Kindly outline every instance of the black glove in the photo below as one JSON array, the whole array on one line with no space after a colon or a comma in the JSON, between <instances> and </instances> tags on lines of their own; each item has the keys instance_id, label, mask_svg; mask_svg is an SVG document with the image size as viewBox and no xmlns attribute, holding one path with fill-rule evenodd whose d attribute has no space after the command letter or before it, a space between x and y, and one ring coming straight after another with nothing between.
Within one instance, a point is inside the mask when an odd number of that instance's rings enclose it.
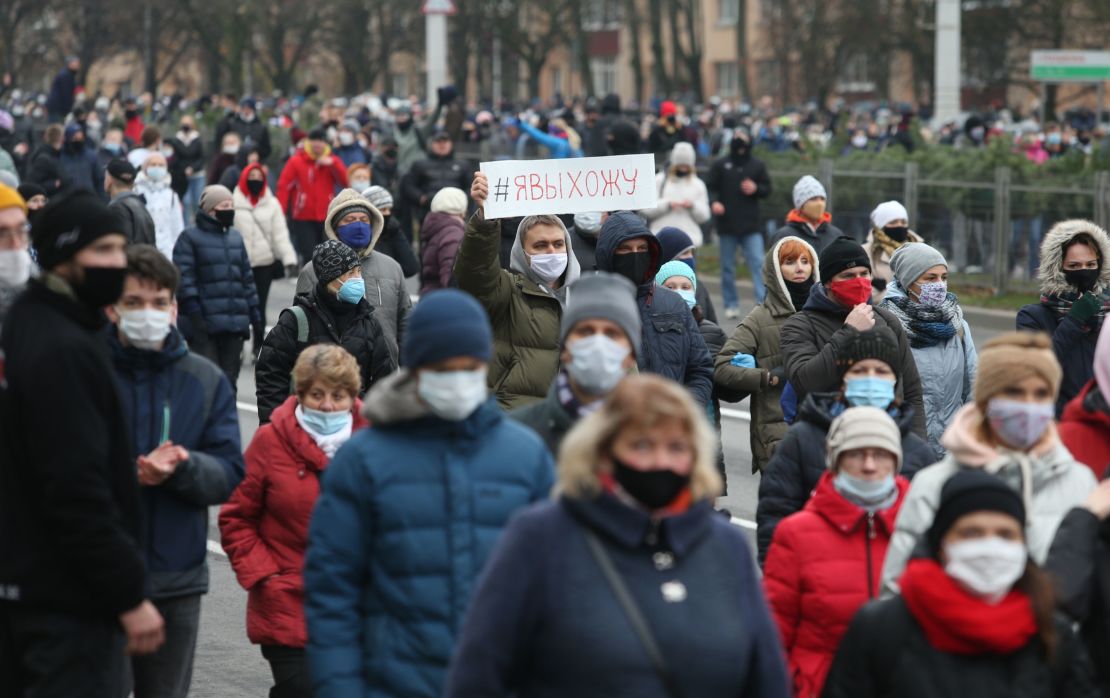
<instances>
[{"instance_id":1,"label":"black glove","mask_svg":"<svg viewBox=\"0 0 1110 698\"><path fill-rule=\"evenodd\" d=\"M1087 292L1081 297L1073 303L1068 315L1079 324L1085 325L1100 312L1102 305L1101 300L1091 292Z\"/></svg>"},{"instance_id":2,"label":"black glove","mask_svg":"<svg viewBox=\"0 0 1110 698\"><path fill-rule=\"evenodd\" d=\"M191 340L195 343L202 343L207 340L208 333L206 321L201 313L197 312L189 315L191 331Z\"/></svg>"},{"instance_id":3,"label":"black glove","mask_svg":"<svg viewBox=\"0 0 1110 698\"><path fill-rule=\"evenodd\" d=\"M770 384L772 383L771 378L778 379L773 383L777 386L783 386L786 382L785 367L780 365L770 369L768 373L769 377L768 382Z\"/></svg>"},{"instance_id":4,"label":"black glove","mask_svg":"<svg viewBox=\"0 0 1110 698\"><path fill-rule=\"evenodd\" d=\"M284 266L285 276L288 278L298 278L300 269L296 264L292 264Z\"/></svg>"}]
</instances>

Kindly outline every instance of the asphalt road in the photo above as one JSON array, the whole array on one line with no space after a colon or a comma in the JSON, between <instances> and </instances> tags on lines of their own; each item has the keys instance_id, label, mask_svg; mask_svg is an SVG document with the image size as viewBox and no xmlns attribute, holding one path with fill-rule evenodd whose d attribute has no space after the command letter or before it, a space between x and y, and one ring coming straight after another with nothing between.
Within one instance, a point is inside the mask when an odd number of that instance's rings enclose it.
<instances>
[{"instance_id":1,"label":"asphalt road","mask_svg":"<svg viewBox=\"0 0 1110 698\"><path fill-rule=\"evenodd\" d=\"M225 556L219 546L219 533L215 524L218 507L213 507L210 514L209 551L208 560L211 573L210 591L204 599L191 696L217 698L266 696L272 683L268 665L261 656L259 649L248 642L245 629L246 592L239 586ZM754 522L759 476L751 473L751 464L748 414L746 402L722 406L722 437L725 453L729 492L717 505L730 511L734 522L746 530L754 552ZM258 426L254 395L255 391L253 371L248 359L244 364L238 383L240 429L245 449ZM1013 316L996 313L968 314L975 341L980 344L1013 326ZM281 280L274 283L270 295L267 320L273 322L282 308L290 303L294 290L295 280ZM740 292L743 308L750 309L750 288L742 284ZM716 284L710 283L716 308L722 309L723 305ZM727 334L735 323L731 321L724 326Z\"/></svg>"}]
</instances>

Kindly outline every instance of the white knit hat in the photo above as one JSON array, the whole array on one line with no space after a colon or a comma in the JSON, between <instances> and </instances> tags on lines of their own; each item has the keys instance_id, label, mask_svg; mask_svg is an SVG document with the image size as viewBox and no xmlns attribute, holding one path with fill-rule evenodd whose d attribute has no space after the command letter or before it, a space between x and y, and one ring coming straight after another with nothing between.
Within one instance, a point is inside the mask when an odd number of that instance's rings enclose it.
<instances>
[{"instance_id":1,"label":"white knit hat","mask_svg":"<svg viewBox=\"0 0 1110 698\"><path fill-rule=\"evenodd\" d=\"M453 187L445 187L438 192L432 199L430 208L431 212L437 212L455 215L465 215L467 210L468 200L467 195L460 189Z\"/></svg>"},{"instance_id":2,"label":"white knit hat","mask_svg":"<svg viewBox=\"0 0 1110 698\"><path fill-rule=\"evenodd\" d=\"M670 160L672 166L684 166L693 167L696 163L696 154L693 146L687 142L677 142L673 148Z\"/></svg>"},{"instance_id":3,"label":"white knit hat","mask_svg":"<svg viewBox=\"0 0 1110 698\"><path fill-rule=\"evenodd\" d=\"M884 228L892 221L900 219L908 221L909 215L907 211L903 205L897 201L891 200L878 205L871 214L871 221L875 227L880 229Z\"/></svg>"},{"instance_id":4,"label":"white knit hat","mask_svg":"<svg viewBox=\"0 0 1110 698\"><path fill-rule=\"evenodd\" d=\"M820 182L812 176L806 175L801 178L794 186L793 191L793 201L795 209L801 209L804 204L810 200L817 197L827 198L826 190Z\"/></svg>"}]
</instances>

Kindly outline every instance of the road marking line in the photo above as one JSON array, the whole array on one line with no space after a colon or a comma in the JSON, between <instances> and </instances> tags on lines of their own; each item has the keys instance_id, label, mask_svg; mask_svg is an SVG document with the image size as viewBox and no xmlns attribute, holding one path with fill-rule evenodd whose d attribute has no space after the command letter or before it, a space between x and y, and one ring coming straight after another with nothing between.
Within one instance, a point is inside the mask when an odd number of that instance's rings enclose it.
<instances>
[{"instance_id":1,"label":"road marking line","mask_svg":"<svg viewBox=\"0 0 1110 698\"><path fill-rule=\"evenodd\" d=\"M208 551L221 556L227 557L227 553L223 549L221 545L217 542L209 539L205 542L207 542L207 547Z\"/></svg>"},{"instance_id":2,"label":"road marking line","mask_svg":"<svg viewBox=\"0 0 1110 698\"><path fill-rule=\"evenodd\" d=\"M246 411L251 413L258 414L258 406L243 402L236 402L238 410Z\"/></svg>"},{"instance_id":3,"label":"road marking line","mask_svg":"<svg viewBox=\"0 0 1110 698\"><path fill-rule=\"evenodd\" d=\"M726 408L722 408L721 411L722 416L750 422L751 420L751 412Z\"/></svg>"},{"instance_id":4,"label":"road marking line","mask_svg":"<svg viewBox=\"0 0 1110 698\"><path fill-rule=\"evenodd\" d=\"M758 525L754 522L747 520L734 516L732 516L730 520L731 523L740 527L752 530L756 530Z\"/></svg>"}]
</instances>

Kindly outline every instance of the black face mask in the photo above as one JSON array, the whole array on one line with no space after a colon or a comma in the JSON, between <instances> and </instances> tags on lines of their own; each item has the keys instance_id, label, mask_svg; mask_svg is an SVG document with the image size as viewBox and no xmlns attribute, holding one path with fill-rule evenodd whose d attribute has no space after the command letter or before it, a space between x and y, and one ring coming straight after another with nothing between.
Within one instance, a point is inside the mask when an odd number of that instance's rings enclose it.
<instances>
[{"instance_id":1,"label":"black face mask","mask_svg":"<svg viewBox=\"0 0 1110 698\"><path fill-rule=\"evenodd\" d=\"M118 301L123 291L127 273L127 267L84 267L84 281L71 284L75 294L84 305L92 309L99 309L112 304Z\"/></svg>"},{"instance_id":2,"label":"black face mask","mask_svg":"<svg viewBox=\"0 0 1110 698\"><path fill-rule=\"evenodd\" d=\"M82 140L71 141L68 145L69 150L74 153L78 153L82 152L85 148L85 142Z\"/></svg>"},{"instance_id":3,"label":"black face mask","mask_svg":"<svg viewBox=\"0 0 1110 698\"><path fill-rule=\"evenodd\" d=\"M1082 294L1092 291L1097 283L1101 274L1101 269L1064 270L1063 274L1069 285L1076 287L1081 295Z\"/></svg>"},{"instance_id":4,"label":"black face mask","mask_svg":"<svg viewBox=\"0 0 1110 698\"><path fill-rule=\"evenodd\" d=\"M747 143L737 139L732 140L731 151L735 157L743 157L747 155L749 151L749 147Z\"/></svg>"},{"instance_id":5,"label":"black face mask","mask_svg":"<svg viewBox=\"0 0 1110 698\"><path fill-rule=\"evenodd\" d=\"M393 159L397 157L397 151L393 149L382 149L382 155L387 159Z\"/></svg>"},{"instance_id":6,"label":"black face mask","mask_svg":"<svg viewBox=\"0 0 1110 698\"><path fill-rule=\"evenodd\" d=\"M811 276L803 282L784 281L792 302L796 311L801 311L807 301L811 289L814 284L814 278Z\"/></svg>"},{"instance_id":7,"label":"black face mask","mask_svg":"<svg viewBox=\"0 0 1110 698\"><path fill-rule=\"evenodd\" d=\"M247 187L252 196L257 197L261 194L265 186L265 182L262 180L247 180Z\"/></svg>"},{"instance_id":8,"label":"black face mask","mask_svg":"<svg viewBox=\"0 0 1110 698\"><path fill-rule=\"evenodd\" d=\"M691 170L687 168L676 168L675 171L676 176L681 177L686 177L691 174Z\"/></svg>"},{"instance_id":9,"label":"black face mask","mask_svg":"<svg viewBox=\"0 0 1110 698\"><path fill-rule=\"evenodd\" d=\"M235 211L232 209L225 209L223 210L213 210L212 215L219 224L224 228L230 228L234 222Z\"/></svg>"},{"instance_id":10,"label":"black face mask","mask_svg":"<svg viewBox=\"0 0 1110 698\"><path fill-rule=\"evenodd\" d=\"M646 471L637 470L628 466L614 457L614 478L624 491L649 509L656 510L664 507L673 502L689 483L689 477L680 475L669 469Z\"/></svg>"},{"instance_id":11,"label":"black face mask","mask_svg":"<svg viewBox=\"0 0 1110 698\"><path fill-rule=\"evenodd\" d=\"M890 239L896 242L903 243L908 239L909 228L905 226L884 227L883 231Z\"/></svg>"},{"instance_id":12,"label":"black face mask","mask_svg":"<svg viewBox=\"0 0 1110 698\"><path fill-rule=\"evenodd\" d=\"M615 254L613 258L613 272L625 277L632 281L637 286L645 282L651 266L651 252L635 252L624 254Z\"/></svg>"},{"instance_id":13,"label":"black face mask","mask_svg":"<svg viewBox=\"0 0 1110 698\"><path fill-rule=\"evenodd\" d=\"M125 118L129 120L134 119L139 113L135 110L125 110Z\"/></svg>"}]
</instances>

